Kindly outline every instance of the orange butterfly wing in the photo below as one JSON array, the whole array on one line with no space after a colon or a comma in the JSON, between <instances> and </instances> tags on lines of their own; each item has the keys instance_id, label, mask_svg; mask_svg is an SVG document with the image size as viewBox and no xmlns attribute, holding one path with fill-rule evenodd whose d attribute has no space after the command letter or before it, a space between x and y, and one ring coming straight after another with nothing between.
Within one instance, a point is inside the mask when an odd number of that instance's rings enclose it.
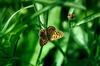
<instances>
[{"instance_id":1,"label":"orange butterfly wing","mask_svg":"<svg viewBox=\"0 0 100 66\"><path fill-rule=\"evenodd\" d=\"M64 35L64 33L60 31L55 31L51 37L50 39L51 41L59 39L63 37Z\"/></svg>"},{"instance_id":2,"label":"orange butterfly wing","mask_svg":"<svg viewBox=\"0 0 100 66\"><path fill-rule=\"evenodd\" d=\"M63 37L64 35L64 33L59 31L56 31L56 28L53 26L49 26L47 29L48 40L49 39L51 41L59 39Z\"/></svg>"}]
</instances>

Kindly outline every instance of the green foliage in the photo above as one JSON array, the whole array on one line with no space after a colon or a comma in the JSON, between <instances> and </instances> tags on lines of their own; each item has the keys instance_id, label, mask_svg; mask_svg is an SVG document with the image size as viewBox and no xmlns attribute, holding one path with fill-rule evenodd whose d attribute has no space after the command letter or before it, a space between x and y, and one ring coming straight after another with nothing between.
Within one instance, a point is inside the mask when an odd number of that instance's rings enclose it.
<instances>
[{"instance_id":1,"label":"green foliage","mask_svg":"<svg viewBox=\"0 0 100 66\"><path fill-rule=\"evenodd\" d=\"M100 0L54 0L1 0L0 3L0 66L74 66L100 66ZM49 26L55 26L57 30L64 32L64 37L60 39L53 41L48 42L47 44L42 47L40 46L39 39L40 41L39 32L40 30L48 27Z\"/></svg>"}]
</instances>

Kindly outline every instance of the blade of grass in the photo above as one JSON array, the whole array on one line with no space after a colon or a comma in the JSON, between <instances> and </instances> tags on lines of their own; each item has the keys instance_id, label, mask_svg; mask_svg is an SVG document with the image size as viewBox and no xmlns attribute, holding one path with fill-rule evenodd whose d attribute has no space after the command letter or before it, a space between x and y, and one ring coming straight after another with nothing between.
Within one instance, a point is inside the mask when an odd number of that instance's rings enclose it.
<instances>
[{"instance_id":1,"label":"blade of grass","mask_svg":"<svg viewBox=\"0 0 100 66\"><path fill-rule=\"evenodd\" d=\"M79 26L85 23L89 23L87 22L94 20L96 18L100 17L100 13L97 13L86 17L82 20L75 24L77 25L73 26L74 27Z\"/></svg>"},{"instance_id":2,"label":"blade of grass","mask_svg":"<svg viewBox=\"0 0 100 66\"><path fill-rule=\"evenodd\" d=\"M9 33L16 25L16 24L15 22L12 26L5 31L5 34Z\"/></svg>"},{"instance_id":3,"label":"blade of grass","mask_svg":"<svg viewBox=\"0 0 100 66\"><path fill-rule=\"evenodd\" d=\"M79 8L80 9L85 10L87 9L83 6L77 3L66 2L62 5L69 7Z\"/></svg>"}]
</instances>

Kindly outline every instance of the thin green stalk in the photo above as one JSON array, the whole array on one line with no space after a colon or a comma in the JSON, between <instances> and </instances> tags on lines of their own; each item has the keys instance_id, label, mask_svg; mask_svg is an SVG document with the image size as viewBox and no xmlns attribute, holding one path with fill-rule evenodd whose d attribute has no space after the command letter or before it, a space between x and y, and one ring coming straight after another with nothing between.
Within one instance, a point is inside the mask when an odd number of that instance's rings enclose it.
<instances>
[{"instance_id":1,"label":"thin green stalk","mask_svg":"<svg viewBox=\"0 0 100 66\"><path fill-rule=\"evenodd\" d=\"M44 16L45 18L44 17L45 21L45 26L47 30L48 24L48 11L47 11Z\"/></svg>"},{"instance_id":2,"label":"thin green stalk","mask_svg":"<svg viewBox=\"0 0 100 66\"><path fill-rule=\"evenodd\" d=\"M16 25L18 23L14 23L12 26L5 31L5 34L9 33Z\"/></svg>"},{"instance_id":3,"label":"thin green stalk","mask_svg":"<svg viewBox=\"0 0 100 66\"><path fill-rule=\"evenodd\" d=\"M97 45L95 58L98 58L99 54L100 46L98 38L98 37L97 33L95 37L96 43Z\"/></svg>"},{"instance_id":4,"label":"thin green stalk","mask_svg":"<svg viewBox=\"0 0 100 66\"><path fill-rule=\"evenodd\" d=\"M39 60L42 53L43 46L41 46L39 54L36 62L36 66L39 66L40 61Z\"/></svg>"},{"instance_id":5,"label":"thin green stalk","mask_svg":"<svg viewBox=\"0 0 100 66\"><path fill-rule=\"evenodd\" d=\"M14 46L13 51L13 58L16 58L16 50L19 39L19 37L18 37ZM16 66L16 59L14 59L13 64L13 66Z\"/></svg>"},{"instance_id":6,"label":"thin green stalk","mask_svg":"<svg viewBox=\"0 0 100 66\"><path fill-rule=\"evenodd\" d=\"M40 29L43 28L40 26L44 26L41 21L39 15L38 18L39 22L38 20ZM34 9L36 13L38 11L35 3L34 4Z\"/></svg>"}]
</instances>

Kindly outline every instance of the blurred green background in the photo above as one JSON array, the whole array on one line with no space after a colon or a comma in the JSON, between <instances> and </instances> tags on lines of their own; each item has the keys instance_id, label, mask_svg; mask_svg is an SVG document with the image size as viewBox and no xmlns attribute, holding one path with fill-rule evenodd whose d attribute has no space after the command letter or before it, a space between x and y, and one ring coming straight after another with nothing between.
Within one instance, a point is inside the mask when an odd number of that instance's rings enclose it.
<instances>
[{"instance_id":1,"label":"blurred green background","mask_svg":"<svg viewBox=\"0 0 100 66\"><path fill-rule=\"evenodd\" d=\"M0 0L0 66L100 66L100 0ZM64 37L60 39L56 40L52 42L49 42L41 48L39 41L39 31L44 28L46 29L49 26L55 26L57 30L57 31L61 31L64 32Z\"/></svg>"}]
</instances>

